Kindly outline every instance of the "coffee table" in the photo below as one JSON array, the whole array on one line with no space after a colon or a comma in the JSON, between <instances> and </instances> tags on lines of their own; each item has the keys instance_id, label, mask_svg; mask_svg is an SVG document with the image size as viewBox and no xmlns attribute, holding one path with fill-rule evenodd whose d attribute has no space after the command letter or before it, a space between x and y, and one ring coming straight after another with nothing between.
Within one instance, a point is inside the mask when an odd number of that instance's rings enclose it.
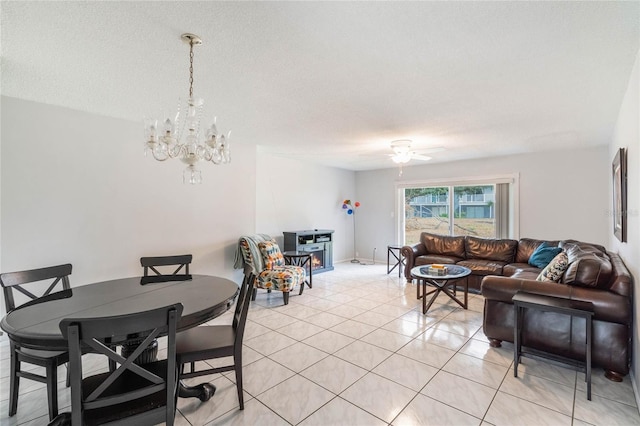
<instances>
[{"instance_id":1,"label":"coffee table","mask_svg":"<svg viewBox=\"0 0 640 426\"><path fill-rule=\"evenodd\" d=\"M467 310L468 300L468 283L465 279L464 288L464 302L457 298L455 285L457 280L467 276L471 273L470 269L463 266L451 264L445 264L447 271L447 275L433 275L428 272L431 265L424 265L412 268L411 273L412 277L417 279L417 299L422 298L423 304L423 313L425 315L439 294L443 292L463 308ZM435 288L427 293L427 285ZM433 294L433 295L427 304L426 296ZM453 285L453 289L448 288ZM420 290L422 286L422 295Z\"/></svg>"}]
</instances>

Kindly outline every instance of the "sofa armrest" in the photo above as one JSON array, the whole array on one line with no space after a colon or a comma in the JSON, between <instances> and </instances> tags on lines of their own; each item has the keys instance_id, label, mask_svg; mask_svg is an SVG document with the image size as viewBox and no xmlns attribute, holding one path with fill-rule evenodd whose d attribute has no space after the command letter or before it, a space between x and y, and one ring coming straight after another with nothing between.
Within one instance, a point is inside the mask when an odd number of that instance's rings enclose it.
<instances>
[{"instance_id":1,"label":"sofa armrest","mask_svg":"<svg viewBox=\"0 0 640 426\"><path fill-rule=\"evenodd\" d=\"M411 270L415 264L415 260L418 256L425 255L428 253L425 245L421 243L416 244L411 246L407 245L402 247L401 252L405 262L405 269L404 274L407 281L411 281Z\"/></svg>"},{"instance_id":2,"label":"sofa armrest","mask_svg":"<svg viewBox=\"0 0 640 426\"><path fill-rule=\"evenodd\" d=\"M595 319L598 320L630 325L632 314L631 299L607 290L574 286L550 282L541 282L536 280L495 276L487 276L482 280L481 293L486 299L512 304L512 297L519 291L589 302L593 303L594 307Z\"/></svg>"},{"instance_id":3,"label":"sofa armrest","mask_svg":"<svg viewBox=\"0 0 640 426\"><path fill-rule=\"evenodd\" d=\"M490 275L483 278L481 286L481 292L485 299L495 300L503 302L512 303L512 297L519 291L559 297L570 297L571 293L570 291L571 287L555 283L545 282L522 278L515 278Z\"/></svg>"}]
</instances>

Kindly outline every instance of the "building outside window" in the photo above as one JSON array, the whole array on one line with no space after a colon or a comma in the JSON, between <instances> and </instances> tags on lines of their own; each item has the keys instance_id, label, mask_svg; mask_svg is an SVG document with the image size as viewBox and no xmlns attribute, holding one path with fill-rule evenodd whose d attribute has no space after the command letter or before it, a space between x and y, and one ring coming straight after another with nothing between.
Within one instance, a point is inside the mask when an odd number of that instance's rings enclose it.
<instances>
[{"instance_id":1,"label":"building outside window","mask_svg":"<svg viewBox=\"0 0 640 426\"><path fill-rule=\"evenodd\" d=\"M409 246L418 243L422 232L456 236L467 235L485 238L512 238L516 233L513 225L517 202L513 189L515 180L495 179L488 179L484 181L472 181L464 184L452 185L405 184L399 191L402 224L399 224L399 231L404 234L400 240Z\"/></svg>"}]
</instances>

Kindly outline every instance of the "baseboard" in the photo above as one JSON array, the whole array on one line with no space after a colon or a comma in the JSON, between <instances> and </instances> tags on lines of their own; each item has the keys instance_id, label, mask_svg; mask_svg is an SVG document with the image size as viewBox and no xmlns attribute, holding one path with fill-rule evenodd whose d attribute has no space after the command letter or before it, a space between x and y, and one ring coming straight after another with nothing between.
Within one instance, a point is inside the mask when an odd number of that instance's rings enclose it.
<instances>
[{"instance_id":1,"label":"baseboard","mask_svg":"<svg viewBox=\"0 0 640 426\"><path fill-rule=\"evenodd\" d=\"M632 386L634 392L634 396L636 401L637 407L640 407L640 403L639 392L638 388L636 384L637 383L635 377L633 370L631 370L629 374Z\"/></svg>"},{"instance_id":2,"label":"baseboard","mask_svg":"<svg viewBox=\"0 0 640 426\"><path fill-rule=\"evenodd\" d=\"M354 260L358 260L358 263L365 266L368 265L372 265L372 259L367 259L357 258ZM345 263L343 264L350 263L357 264L356 262L352 262L353 258L349 259L334 261L334 265L336 264ZM385 263L377 260L376 259L375 264L378 264Z\"/></svg>"}]
</instances>

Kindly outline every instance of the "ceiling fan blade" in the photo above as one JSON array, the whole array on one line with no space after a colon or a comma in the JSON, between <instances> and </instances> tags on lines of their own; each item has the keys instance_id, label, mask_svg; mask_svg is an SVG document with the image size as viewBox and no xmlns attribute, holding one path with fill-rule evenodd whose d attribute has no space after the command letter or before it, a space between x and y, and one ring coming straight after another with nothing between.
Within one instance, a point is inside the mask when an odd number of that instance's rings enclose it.
<instances>
[{"instance_id":1,"label":"ceiling fan blade","mask_svg":"<svg viewBox=\"0 0 640 426\"><path fill-rule=\"evenodd\" d=\"M415 151L416 154L419 155L430 154L445 151L445 148L443 147L431 147L433 148L420 149Z\"/></svg>"},{"instance_id":2,"label":"ceiling fan blade","mask_svg":"<svg viewBox=\"0 0 640 426\"><path fill-rule=\"evenodd\" d=\"M428 161L432 159L433 158L428 156L417 154L413 154L411 157L412 159L424 161Z\"/></svg>"}]
</instances>

